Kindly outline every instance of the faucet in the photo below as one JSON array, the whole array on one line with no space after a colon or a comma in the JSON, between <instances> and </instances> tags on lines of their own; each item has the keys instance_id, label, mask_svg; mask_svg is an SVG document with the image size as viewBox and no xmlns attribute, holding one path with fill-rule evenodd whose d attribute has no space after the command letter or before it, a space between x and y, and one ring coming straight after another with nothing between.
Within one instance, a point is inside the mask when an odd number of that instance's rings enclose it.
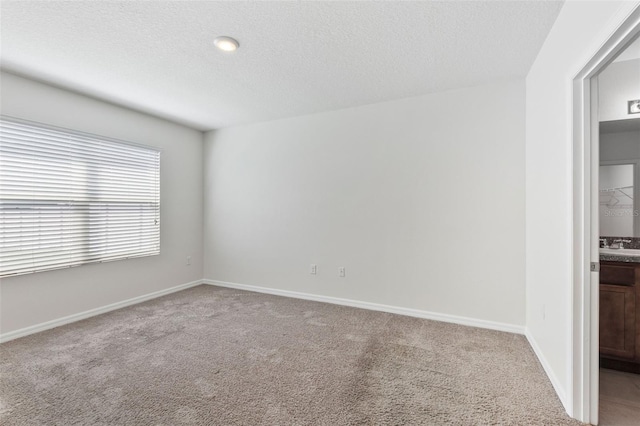
<instances>
[{"instance_id":1,"label":"faucet","mask_svg":"<svg viewBox=\"0 0 640 426\"><path fill-rule=\"evenodd\" d=\"M611 248L616 249L624 249L624 243L631 243L632 241L628 239L616 239L614 240L613 241L613 245L612 243Z\"/></svg>"}]
</instances>

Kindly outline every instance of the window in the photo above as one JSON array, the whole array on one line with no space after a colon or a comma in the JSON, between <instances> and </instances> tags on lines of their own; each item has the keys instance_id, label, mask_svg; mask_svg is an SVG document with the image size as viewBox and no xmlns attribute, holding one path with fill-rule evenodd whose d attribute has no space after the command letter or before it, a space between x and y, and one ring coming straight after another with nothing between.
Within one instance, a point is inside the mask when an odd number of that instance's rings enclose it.
<instances>
[{"instance_id":1,"label":"window","mask_svg":"<svg viewBox=\"0 0 640 426\"><path fill-rule=\"evenodd\" d=\"M108 261L160 254L160 152L156 149L92 135L1 116L0 121L0 276L9 276Z\"/></svg>"}]
</instances>

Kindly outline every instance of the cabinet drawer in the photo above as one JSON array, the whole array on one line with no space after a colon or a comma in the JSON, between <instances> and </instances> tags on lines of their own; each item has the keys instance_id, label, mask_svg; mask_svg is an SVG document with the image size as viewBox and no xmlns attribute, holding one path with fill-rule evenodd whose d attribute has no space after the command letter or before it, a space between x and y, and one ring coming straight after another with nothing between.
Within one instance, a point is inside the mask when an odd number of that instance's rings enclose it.
<instances>
[{"instance_id":1,"label":"cabinet drawer","mask_svg":"<svg viewBox=\"0 0 640 426\"><path fill-rule=\"evenodd\" d=\"M610 265L602 264L600 272L600 284L609 284L631 286L635 285L635 266L628 266Z\"/></svg>"}]
</instances>

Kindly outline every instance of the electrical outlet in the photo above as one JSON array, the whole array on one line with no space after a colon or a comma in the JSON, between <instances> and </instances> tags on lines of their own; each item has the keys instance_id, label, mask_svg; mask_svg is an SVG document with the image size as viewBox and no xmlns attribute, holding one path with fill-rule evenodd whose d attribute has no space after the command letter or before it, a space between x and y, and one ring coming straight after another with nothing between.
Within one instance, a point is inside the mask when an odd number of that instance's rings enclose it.
<instances>
[{"instance_id":1,"label":"electrical outlet","mask_svg":"<svg viewBox=\"0 0 640 426\"><path fill-rule=\"evenodd\" d=\"M187 256L186 259L186 265L191 265L191 256Z\"/></svg>"},{"instance_id":2,"label":"electrical outlet","mask_svg":"<svg viewBox=\"0 0 640 426\"><path fill-rule=\"evenodd\" d=\"M341 277L345 277L346 275L345 267L339 267L339 276Z\"/></svg>"},{"instance_id":3,"label":"electrical outlet","mask_svg":"<svg viewBox=\"0 0 640 426\"><path fill-rule=\"evenodd\" d=\"M317 274L317 265L315 264L311 264L310 267L310 274L314 274L313 275Z\"/></svg>"}]
</instances>

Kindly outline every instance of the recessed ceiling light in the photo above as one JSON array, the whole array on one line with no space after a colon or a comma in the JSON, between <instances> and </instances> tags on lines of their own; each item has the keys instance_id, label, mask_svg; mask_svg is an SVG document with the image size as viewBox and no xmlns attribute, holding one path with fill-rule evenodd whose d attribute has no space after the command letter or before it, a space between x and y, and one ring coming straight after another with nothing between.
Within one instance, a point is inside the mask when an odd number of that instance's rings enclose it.
<instances>
[{"instance_id":1,"label":"recessed ceiling light","mask_svg":"<svg viewBox=\"0 0 640 426\"><path fill-rule=\"evenodd\" d=\"M214 45L219 49L226 52L232 52L236 50L239 46L238 41L230 37L226 36L221 36L214 39Z\"/></svg>"}]
</instances>

